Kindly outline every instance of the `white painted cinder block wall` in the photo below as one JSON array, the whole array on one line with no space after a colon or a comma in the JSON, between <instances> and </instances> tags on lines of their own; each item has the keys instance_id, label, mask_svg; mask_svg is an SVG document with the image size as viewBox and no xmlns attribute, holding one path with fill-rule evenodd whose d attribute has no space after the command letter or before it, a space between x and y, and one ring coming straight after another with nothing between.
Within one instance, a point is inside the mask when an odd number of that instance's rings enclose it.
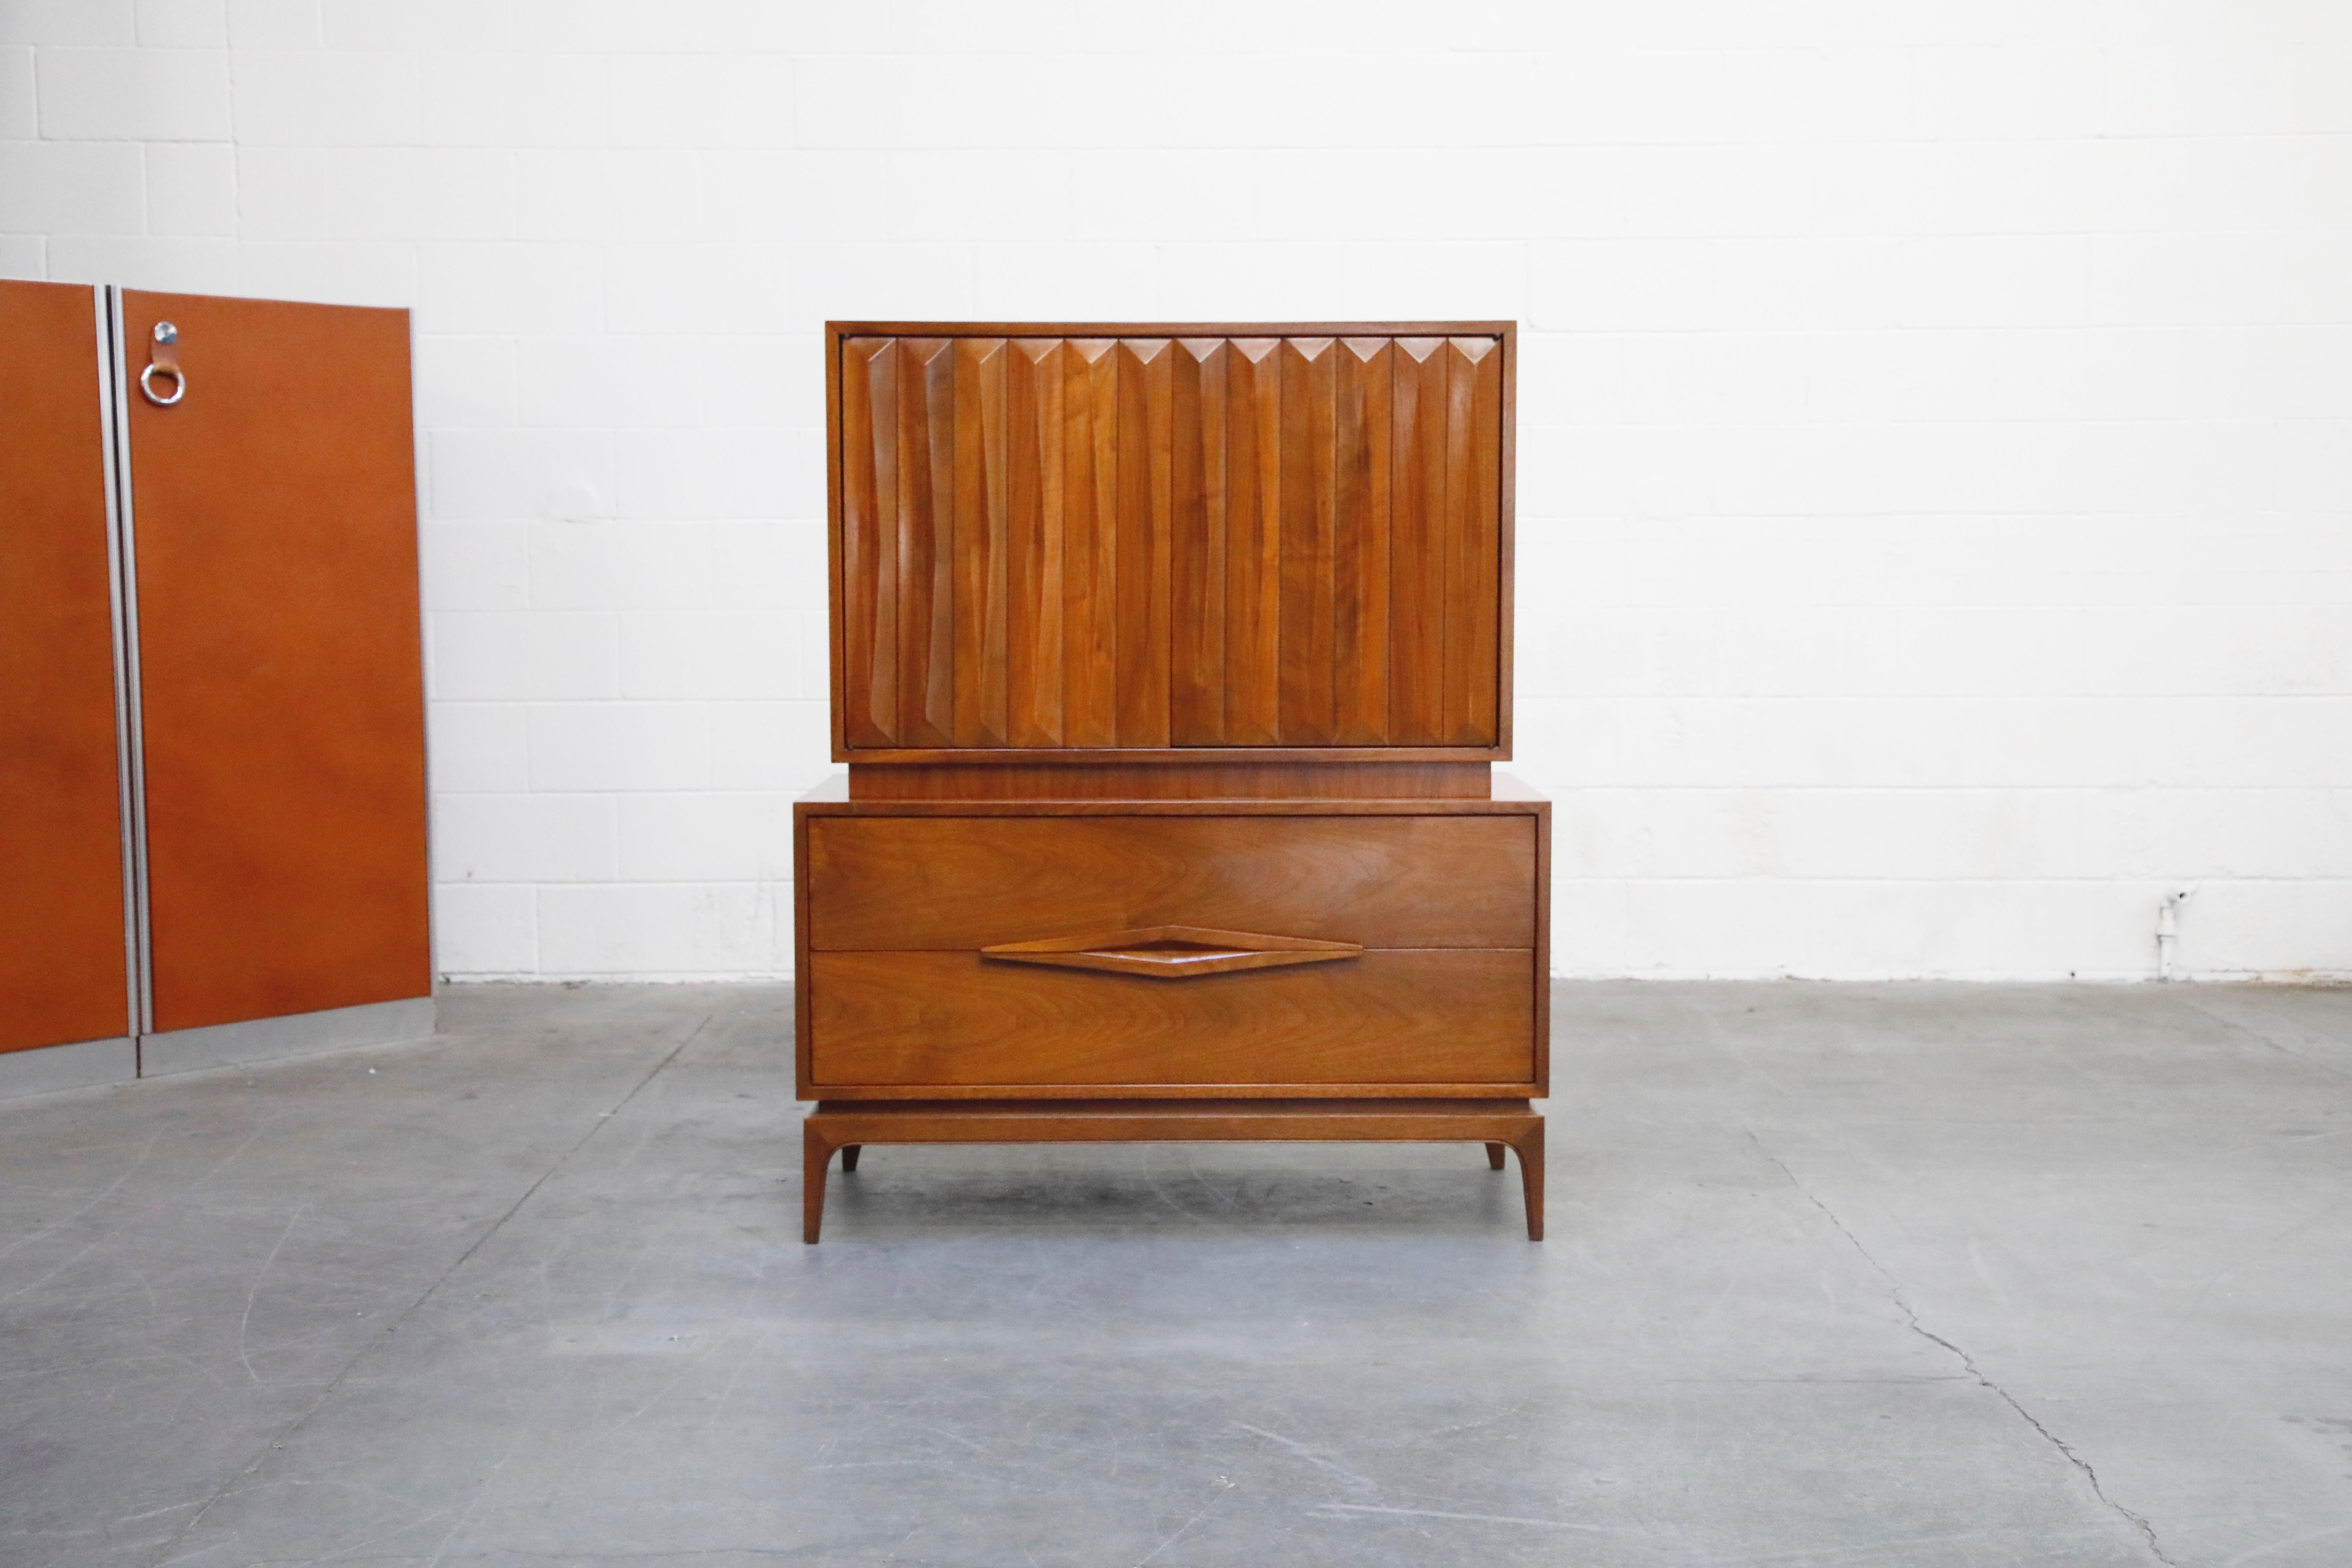
<instances>
[{"instance_id":1,"label":"white painted cinder block wall","mask_svg":"<svg viewBox=\"0 0 2352 1568\"><path fill-rule=\"evenodd\" d=\"M2352 970L2352 5L2044 0L1294 5L517 0L0 0L0 270L18 276L412 306L415 312L443 969L454 975L696 977L789 971L789 799L826 772L820 323L825 318L1517 317L1522 338L1517 771L1559 794L1555 961L1571 975L2146 976L2159 896L2192 883L2179 955L2208 977Z\"/></svg>"}]
</instances>

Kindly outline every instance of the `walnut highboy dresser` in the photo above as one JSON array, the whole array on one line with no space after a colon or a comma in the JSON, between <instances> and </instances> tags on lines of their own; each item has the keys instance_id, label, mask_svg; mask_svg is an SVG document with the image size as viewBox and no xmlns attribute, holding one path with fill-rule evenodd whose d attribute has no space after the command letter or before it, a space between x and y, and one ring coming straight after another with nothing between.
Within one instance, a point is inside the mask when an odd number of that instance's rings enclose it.
<instances>
[{"instance_id":1,"label":"walnut highboy dresser","mask_svg":"<svg viewBox=\"0 0 2352 1568\"><path fill-rule=\"evenodd\" d=\"M804 1123L805 1240L817 1240L832 1152L851 1171L865 1143L1220 1139L1461 1140L1518 1152L1530 1238L1541 1237L1543 1124L1528 1100L1547 1093L1549 804L1490 770L1509 756L1515 323L830 323L826 333L833 749L848 771L796 805L797 1093L820 1103Z\"/></svg>"}]
</instances>

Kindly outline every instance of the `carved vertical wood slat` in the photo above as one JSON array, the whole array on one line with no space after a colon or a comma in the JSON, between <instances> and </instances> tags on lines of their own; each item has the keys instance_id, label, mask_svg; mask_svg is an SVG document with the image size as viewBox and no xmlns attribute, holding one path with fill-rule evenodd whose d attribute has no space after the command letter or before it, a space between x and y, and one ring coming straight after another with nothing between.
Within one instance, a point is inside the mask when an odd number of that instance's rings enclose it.
<instances>
[{"instance_id":1,"label":"carved vertical wood slat","mask_svg":"<svg viewBox=\"0 0 2352 1568\"><path fill-rule=\"evenodd\" d=\"M929 536L931 595L924 654L920 714L925 733L938 738L919 743L948 745L954 744L954 571L956 421L953 340L942 340L924 366L924 402L927 413L927 452L932 514Z\"/></svg>"},{"instance_id":2,"label":"carved vertical wood slat","mask_svg":"<svg viewBox=\"0 0 2352 1568\"><path fill-rule=\"evenodd\" d=\"M1497 690L1501 350L1495 339L1454 338L1448 342L1447 598L1444 709L1447 742L1456 744L1492 744L1496 736L1496 694Z\"/></svg>"},{"instance_id":3,"label":"carved vertical wood slat","mask_svg":"<svg viewBox=\"0 0 2352 1568\"><path fill-rule=\"evenodd\" d=\"M1062 744L1062 392L1061 345L1058 340L1013 339L1006 354L1008 574L1008 740L1015 747L1053 747Z\"/></svg>"},{"instance_id":4,"label":"carved vertical wood slat","mask_svg":"<svg viewBox=\"0 0 2352 1568\"><path fill-rule=\"evenodd\" d=\"M1398 339L1393 353L1391 597L1391 742L1407 745L1441 743L1444 734L1444 660L1445 595L1446 368L1443 339Z\"/></svg>"},{"instance_id":5,"label":"carved vertical wood slat","mask_svg":"<svg viewBox=\"0 0 2352 1568\"><path fill-rule=\"evenodd\" d=\"M1279 667L1280 740L1287 745L1329 745L1336 740L1333 628L1335 573L1334 369L1339 354L1332 339L1285 339L1280 352Z\"/></svg>"},{"instance_id":6,"label":"carved vertical wood slat","mask_svg":"<svg viewBox=\"0 0 2352 1568\"><path fill-rule=\"evenodd\" d=\"M954 578L954 744L965 747L1002 746L1007 743L1007 500L1005 400L1007 346L1003 339L959 339L954 345L955 445Z\"/></svg>"},{"instance_id":7,"label":"carved vertical wood slat","mask_svg":"<svg viewBox=\"0 0 2352 1568\"><path fill-rule=\"evenodd\" d=\"M953 744L952 653L953 359L949 340L942 338L898 339L898 516L897 524L898 596L898 742L902 745L936 746Z\"/></svg>"},{"instance_id":8,"label":"carved vertical wood slat","mask_svg":"<svg viewBox=\"0 0 2352 1568\"><path fill-rule=\"evenodd\" d=\"M1117 570L1114 497L1116 479L1116 364L1110 340L1069 340L1064 343L1064 665L1065 696L1063 744L1074 747L1108 747L1117 743L1116 676Z\"/></svg>"},{"instance_id":9,"label":"carved vertical wood slat","mask_svg":"<svg viewBox=\"0 0 2352 1568\"><path fill-rule=\"evenodd\" d=\"M1171 351L1171 739L1174 745L1214 745L1223 740L1225 595L1224 416L1230 348L1221 340L1178 340Z\"/></svg>"},{"instance_id":10,"label":"carved vertical wood slat","mask_svg":"<svg viewBox=\"0 0 2352 1568\"><path fill-rule=\"evenodd\" d=\"M1391 378L1393 351L1387 339L1348 339L1339 346L1334 369L1334 461L1335 492L1333 639L1336 741L1342 745L1376 745L1390 739L1389 686Z\"/></svg>"},{"instance_id":11,"label":"carved vertical wood slat","mask_svg":"<svg viewBox=\"0 0 2352 1568\"><path fill-rule=\"evenodd\" d=\"M1280 340L1272 340L1258 365L1255 380L1258 498L1256 551L1253 580L1258 599L1252 617L1259 641L1252 655L1257 679L1249 703L1251 744L1280 742L1280 636L1283 505L1282 385ZM1245 345L1255 340L1235 340Z\"/></svg>"},{"instance_id":12,"label":"carved vertical wood slat","mask_svg":"<svg viewBox=\"0 0 2352 1568\"><path fill-rule=\"evenodd\" d=\"M1119 550L1118 489L1122 460L1118 411L1119 380L1116 341L1103 342L1089 363L1087 379L1094 453L1091 466L1094 487L1091 510L1097 545L1088 653L1095 700L1089 721L1105 747L1118 744L1120 579L1124 567Z\"/></svg>"},{"instance_id":13,"label":"carved vertical wood slat","mask_svg":"<svg viewBox=\"0 0 2352 1568\"><path fill-rule=\"evenodd\" d=\"M1171 390L1174 346L1167 340L1124 340L1117 347L1117 453L1118 742L1123 747L1163 747L1171 743Z\"/></svg>"},{"instance_id":14,"label":"carved vertical wood slat","mask_svg":"<svg viewBox=\"0 0 2352 1568\"><path fill-rule=\"evenodd\" d=\"M898 351L895 339L851 339L843 343L841 428L844 507L843 659L845 738L852 745L887 746L897 742L897 565Z\"/></svg>"},{"instance_id":15,"label":"carved vertical wood slat","mask_svg":"<svg viewBox=\"0 0 2352 1568\"><path fill-rule=\"evenodd\" d=\"M1234 339L1229 343L1226 474L1226 642L1224 744L1269 745L1279 741L1279 627L1281 495L1280 364L1277 339Z\"/></svg>"},{"instance_id":16,"label":"carved vertical wood slat","mask_svg":"<svg viewBox=\"0 0 2352 1568\"><path fill-rule=\"evenodd\" d=\"M1473 526L1464 513L1476 500L1471 469L1475 367L1465 358L1456 341L1448 339L1434 358L1443 365L1445 414L1445 502L1443 517L1443 551L1445 565L1445 635L1443 659L1440 740L1452 741L1460 731L1465 720L1464 684L1475 631L1469 623L1475 616L1475 577L1464 572L1463 545Z\"/></svg>"}]
</instances>

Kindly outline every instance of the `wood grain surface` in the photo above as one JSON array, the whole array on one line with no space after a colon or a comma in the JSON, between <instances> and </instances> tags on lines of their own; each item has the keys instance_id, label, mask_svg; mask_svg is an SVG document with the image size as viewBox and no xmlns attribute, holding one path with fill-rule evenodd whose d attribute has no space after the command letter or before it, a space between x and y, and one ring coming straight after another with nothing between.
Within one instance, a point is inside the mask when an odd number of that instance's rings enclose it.
<instances>
[{"instance_id":1,"label":"wood grain surface","mask_svg":"<svg viewBox=\"0 0 2352 1568\"><path fill-rule=\"evenodd\" d=\"M807 826L808 940L814 951L965 950L1099 930L1181 923L1393 948L1533 948L1537 934L1538 819L1528 815L1308 816L1223 815L1192 816L873 816L814 818Z\"/></svg>"},{"instance_id":2,"label":"wood grain surface","mask_svg":"<svg viewBox=\"0 0 2352 1568\"><path fill-rule=\"evenodd\" d=\"M1131 1086L1155 1084L1525 1084L1533 1077L1534 962L1531 951L1458 950L1369 951L1352 962L1241 971L1173 984L1128 973L993 963L971 952L817 952L805 980L811 997L813 1079L815 1086L1003 1084Z\"/></svg>"},{"instance_id":3,"label":"wood grain surface","mask_svg":"<svg viewBox=\"0 0 2352 1568\"><path fill-rule=\"evenodd\" d=\"M848 778L850 798L871 800L1155 800L1485 799L1491 794L1491 769L1483 763L1193 763L1012 765L945 763L886 765L851 764Z\"/></svg>"},{"instance_id":4,"label":"wood grain surface","mask_svg":"<svg viewBox=\"0 0 2352 1568\"><path fill-rule=\"evenodd\" d=\"M868 332L836 328L830 337L835 535L837 757L1003 747L1081 751L1407 746L1507 751L1508 327L1479 322L1433 333L1117 330L988 333L972 326Z\"/></svg>"},{"instance_id":5,"label":"wood grain surface","mask_svg":"<svg viewBox=\"0 0 2352 1568\"><path fill-rule=\"evenodd\" d=\"M155 1027L169 1030L430 994L424 729L407 316L405 311L135 292L123 296L134 373L158 319L177 322L187 395L169 409L131 398L131 458L138 545Z\"/></svg>"},{"instance_id":6,"label":"wood grain surface","mask_svg":"<svg viewBox=\"0 0 2352 1568\"><path fill-rule=\"evenodd\" d=\"M1515 327L1509 323L831 323L826 335L835 760L860 764L795 805L797 1089L826 1100L804 1125L804 1237L817 1239L832 1152L852 1171L864 1142L1143 1138L1457 1138L1520 1152L1530 1237L1542 1235L1542 1123L1518 1096L1544 1089L1549 805L1486 767L1509 753Z\"/></svg>"},{"instance_id":7,"label":"wood grain surface","mask_svg":"<svg viewBox=\"0 0 2352 1568\"><path fill-rule=\"evenodd\" d=\"M131 1032L106 476L95 293L88 286L0 280L0 1051L124 1036Z\"/></svg>"}]
</instances>

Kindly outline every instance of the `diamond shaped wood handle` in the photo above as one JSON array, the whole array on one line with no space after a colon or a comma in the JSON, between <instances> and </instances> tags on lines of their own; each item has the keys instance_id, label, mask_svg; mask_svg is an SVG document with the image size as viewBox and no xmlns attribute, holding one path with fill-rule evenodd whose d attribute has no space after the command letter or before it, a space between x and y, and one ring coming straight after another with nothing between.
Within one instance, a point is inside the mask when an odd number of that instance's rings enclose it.
<instances>
[{"instance_id":1,"label":"diamond shaped wood handle","mask_svg":"<svg viewBox=\"0 0 2352 1568\"><path fill-rule=\"evenodd\" d=\"M1361 944L1176 925L992 945L980 950L984 957L1004 961L1093 969L1172 979L1259 968L1334 961L1361 956Z\"/></svg>"}]
</instances>

